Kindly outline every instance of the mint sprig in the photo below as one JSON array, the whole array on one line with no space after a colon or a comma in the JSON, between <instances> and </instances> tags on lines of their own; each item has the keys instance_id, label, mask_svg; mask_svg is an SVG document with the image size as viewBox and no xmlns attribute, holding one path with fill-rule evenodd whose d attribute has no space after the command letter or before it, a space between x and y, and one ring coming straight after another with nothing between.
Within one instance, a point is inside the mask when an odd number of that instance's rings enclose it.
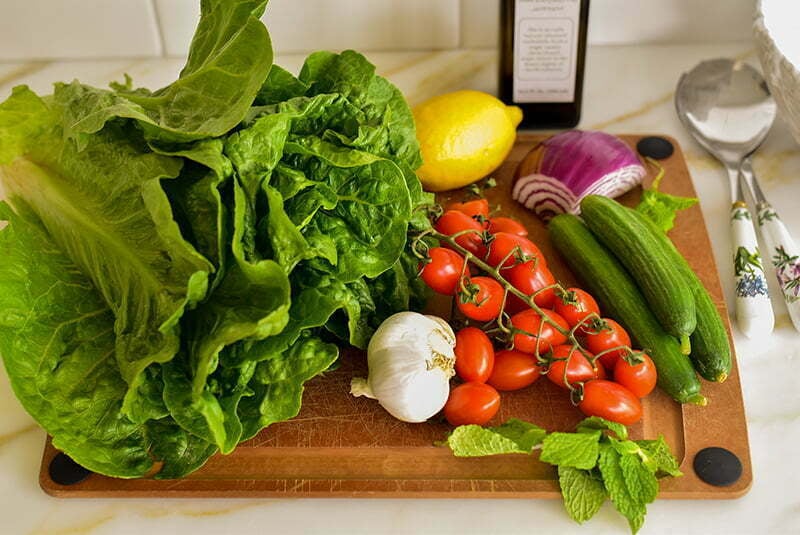
<instances>
[{"instance_id":1,"label":"mint sprig","mask_svg":"<svg viewBox=\"0 0 800 535\"><path fill-rule=\"evenodd\" d=\"M591 519L608 498L614 506L628 521L632 533L636 533L643 525L647 505L655 500L658 492L658 476L681 476L678 463L662 436L655 440L629 441L626 426L592 416L579 423L574 433L556 432L549 433L535 425L514 418L499 427L485 428L475 425L457 427L445 442L457 456L484 456L509 453L531 453L540 449L539 460L557 467L559 483L567 513L579 524Z\"/></svg>"}]
</instances>

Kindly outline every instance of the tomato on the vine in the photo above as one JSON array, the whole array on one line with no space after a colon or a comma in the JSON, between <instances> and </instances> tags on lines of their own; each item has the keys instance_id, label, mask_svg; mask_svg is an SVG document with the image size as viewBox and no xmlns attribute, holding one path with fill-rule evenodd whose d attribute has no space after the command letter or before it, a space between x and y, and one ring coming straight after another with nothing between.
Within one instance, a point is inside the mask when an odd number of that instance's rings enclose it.
<instances>
[{"instance_id":1,"label":"tomato on the vine","mask_svg":"<svg viewBox=\"0 0 800 535\"><path fill-rule=\"evenodd\" d=\"M613 372L614 381L627 388L635 395L639 398L644 398L655 388L657 381L657 372L656 367L651 358L647 354L639 353L634 358L642 360L641 362L634 364L629 363L625 358L619 358L616 363Z\"/></svg>"},{"instance_id":2,"label":"tomato on the vine","mask_svg":"<svg viewBox=\"0 0 800 535\"><path fill-rule=\"evenodd\" d=\"M523 352L533 354L538 350L540 355L554 347L567 341L567 336L555 328L551 323L542 320L541 316L533 309L528 309L511 316L511 323L514 328L525 332L514 333L513 340L514 348ZM553 311L546 309L542 311L549 319L563 330L569 330L566 321Z\"/></svg>"},{"instance_id":3,"label":"tomato on the vine","mask_svg":"<svg viewBox=\"0 0 800 535\"><path fill-rule=\"evenodd\" d=\"M500 232L493 234L488 246L488 254L486 258L487 263L494 267L499 266L502 262L502 268L507 268L512 266L518 262L517 257L520 256L529 259L537 258L540 264L545 264L544 258L539 248L531 241L524 237L505 232Z\"/></svg>"},{"instance_id":4,"label":"tomato on the vine","mask_svg":"<svg viewBox=\"0 0 800 535\"><path fill-rule=\"evenodd\" d=\"M632 425L640 420L643 412L641 402L632 392L622 385L606 380L592 380L585 384L583 390L583 398L578 407L586 416L596 416L625 425Z\"/></svg>"},{"instance_id":5,"label":"tomato on the vine","mask_svg":"<svg viewBox=\"0 0 800 535\"><path fill-rule=\"evenodd\" d=\"M530 260L504 270L503 276L510 284L520 291L529 296L536 294L533 302L540 307L551 308L556 300L555 288L556 280L550 271L541 260ZM507 300L507 310L512 314L531 308L512 293Z\"/></svg>"},{"instance_id":6,"label":"tomato on the vine","mask_svg":"<svg viewBox=\"0 0 800 535\"><path fill-rule=\"evenodd\" d=\"M503 303L504 289L495 279L484 276L466 277L463 282L466 290L461 290L456 299L459 310L467 317L473 320L487 322L495 319L499 316Z\"/></svg>"},{"instance_id":7,"label":"tomato on the vine","mask_svg":"<svg viewBox=\"0 0 800 535\"><path fill-rule=\"evenodd\" d=\"M495 234L503 232L523 237L528 236L528 231L519 221L506 217L499 216L489 219L488 226L489 233Z\"/></svg>"},{"instance_id":8,"label":"tomato on the vine","mask_svg":"<svg viewBox=\"0 0 800 535\"><path fill-rule=\"evenodd\" d=\"M520 389L528 386L532 384L540 377L541 371L535 359L532 355L515 350L503 350L496 353L493 370L488 380L488 384L500 391L511 391Z\"/></svg>"},{"instance_id":9,"label":"tomato on the vine","mask_svg":"<svg viewBox=\"0 0 800 535\"><path fill-rule=\"evenodd\" d=\"M609 375L610 372L607 372L604 366L600 363L599 358L595 363L595 367L596 379L612 379Z\"/></svg>"},{"instance_id":10,"label":"tomato on the vine","mask_svg":"<svg viewBox=\"0 0 800 535\"><path fill-rule=\"evenodd\" d=\"M597 303L593 297L587 292L578 288L569 288L564 292L556 294L554 310L564 318L572 329L594 314L599 318L600 311ZM578 328L578 332L585 333L587 325L584 323Z\"/></svg>"},{"instance_id":11,"label":"tomato on the vine","mask_svg":"<svg viewBox=\"0 0 800 535\"><path fill-rule=\"evenodd\" d=\"M461 379L467 382L475 382L484 383L490 378L495 360L495 352L491 340L482 330L472 326L461 329L456 335L456 344L454 350L456 358L455 365L455 371Z\"/></svg>"},{"instance_id":12,"label":"tomato on the vine","mask_svg":"<svg viewBox=\"0 0 800 535\"><path fill-rule=\"evenodd\" d=\"M462 202L452 202L447 206L446 210L456 210L476 219L479 217L485 220L489 220L489 203L486 197Z\"/></svg>"},{"instance_id":13,"label":"tomato on the vine","mask_svg":"<svg viewBox=\"0 0 800 535\"><path fill-rule=\"evenodd\" d=\"M455 238L455 242L481 259L486 255L486 247L483 242L483 233L484 229L481 223L462 212L455 210L448 210L435 222L434 227L440 233L451 236L464 231L469 231Z\"/></svg>"},{"instance_id":14,"label":"tomato on the vine","mask_svg":"<svg viewBox=\"0 0 800 535\"><path fill-rule=\"evenodd\" d=\"M430 261L423 266L420 276L425 283L433 290L438 293L446 295L454 295L457 291L460 278L464 270L464 258L455 251L441 247L434 247L429 250L428 254Z\"/></svg>"},{"instance_id":15,"label":"tomato on the vine","mask_svg":"<svg viewBox=\"0 0 800 535\"><path fill-rule=\"evenodd\" d=\"M628 349L631 345L631 340L626 330L618 323L612 319L608 318L603 318L596 327L592 326L587 328L586 341L586 348L591 352L595 354L600 354L599 358L606 370L610 372L614 370L617 360L628 352Z\"/></svg>"},{"instance_id":16,"label":"tomato on the vine","mask_svg":"<svg viewBox=\"0 0 800 535\"><path fill-rule=\"evenodd\" d=\"M483 383L467 382L456 387L451 390L447 401L443 409L444 415L448 422L453 426L473 424L484 425L497 413L500 405L500 397L497 391L491 386Z\"/></svg>"},{"instance_id":17,"label":"tomato on the vine","mask_svg":"<svg viewBox=\"0 0 800 535\"><path fill-rule=\"evenodd\" d=\"M562 344L553 348L552 353L553 360L549 366L547 374L548 379L559 387L567 389L571 387L575 387L577 383L581 383L600 378L605 378L605 373L601 377L598 372L603 368L598 363L596 371L591 362L579 349L572 345Z\"/></svg>"}]
</instances>

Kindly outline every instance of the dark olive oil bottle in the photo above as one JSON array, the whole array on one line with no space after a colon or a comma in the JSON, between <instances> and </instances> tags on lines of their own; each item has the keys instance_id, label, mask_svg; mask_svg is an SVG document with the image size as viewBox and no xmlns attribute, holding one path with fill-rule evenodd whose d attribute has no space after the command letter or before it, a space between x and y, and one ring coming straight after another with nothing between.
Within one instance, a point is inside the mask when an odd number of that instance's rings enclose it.
<instances>
[{"instance_id":1,"label":"dark olive oil bottle","mask_svg":"<svg viewBox=\"0 0 800 535\"><path fill-rule=\"evenodd\" d=\"M566 128L575 126L580 120L589 11L589 0L501 0L500 63L499 94L504 102L522 107L524 117L519 128Z\"/></svg>"}]
</instances>

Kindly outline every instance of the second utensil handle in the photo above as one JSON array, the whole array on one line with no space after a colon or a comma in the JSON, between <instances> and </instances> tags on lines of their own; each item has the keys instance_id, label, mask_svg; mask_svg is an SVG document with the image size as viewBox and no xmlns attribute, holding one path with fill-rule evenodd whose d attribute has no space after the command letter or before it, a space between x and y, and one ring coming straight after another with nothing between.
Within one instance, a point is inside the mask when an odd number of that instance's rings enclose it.
<instances>
[{"instance_id":1,"label":"second utensil handle","mask_svg":"<svg viewBox=\"0 0 800 535\"><path fill-rule=\"evenodd\" d=\"M774 327L774 315L769 297L767 285L752 218L746 205L741 200L733 203L731 210L731 224L733 243L737 326L749 338L770 333Z\"/></svg>"},{"instance_id":2,"label":"second utensil handle","mask_svg":"<svg viewBox=\"0 0 800 535\"><path fill-rule=\"evenodd\" d=\"M758 203L758 222L763 238L766 243L766 252L775 270L778 284L782 293L791 319L796 329L800 331L800 251L777 213L767 201Z\"/></svg>"}]
</instances>

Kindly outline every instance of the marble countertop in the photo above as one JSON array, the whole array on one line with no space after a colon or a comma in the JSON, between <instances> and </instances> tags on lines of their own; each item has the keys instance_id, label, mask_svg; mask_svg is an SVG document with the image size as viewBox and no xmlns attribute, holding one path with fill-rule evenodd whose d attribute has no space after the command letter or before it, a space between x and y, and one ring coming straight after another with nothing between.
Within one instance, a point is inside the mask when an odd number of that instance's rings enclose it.
<instances>
[{"instance_id":1,"label":"marble countertop","mask_svg":"<svg viewBox=\"0 0 800 535\"><path fill-rule=\"evenodd\" d=\"M59 534L194 533L368 533L626 533L626 523L608 504L584 527L572 523L557 500L277 500L61 500L48 497L38 487L38 474L45 435L17 403L4 373L0 373L0 512L3 533ZM800 389L800 334L794 330L781 300L773 296L776 313L776 331L766 339L749 340L734 332L748 419L754 479L751 491L741 499L730 501L658 501L650 506L642 534L671 533L800 533ZM591 47L588 53L582 129L602 129L615 133L663 133L677 138L685 151L713 243L729 305L733 302L733 282L728 223L729 193L723 168L686 135L673 110L673 89L680 74L702 59L721 56L735 57L757 63L753 44L745 42L705 45ZM413 105L434 94L464 88L496 92L496 54L489 50L458 50L441 52L377 53L368 55L380 71L403 90ZM181 59L0 64L0 99L5 99L14 85L26 83L38 92L49 92L51 82L76 78L99 87L130 73L138 86L159 87L174 79L183 63ZM800 237L800 148L779 120L753 163L765 191L789 228ZM279 56L275 61L292 70L300 68L303 56Z\"/></svg>"}]
</instances>

